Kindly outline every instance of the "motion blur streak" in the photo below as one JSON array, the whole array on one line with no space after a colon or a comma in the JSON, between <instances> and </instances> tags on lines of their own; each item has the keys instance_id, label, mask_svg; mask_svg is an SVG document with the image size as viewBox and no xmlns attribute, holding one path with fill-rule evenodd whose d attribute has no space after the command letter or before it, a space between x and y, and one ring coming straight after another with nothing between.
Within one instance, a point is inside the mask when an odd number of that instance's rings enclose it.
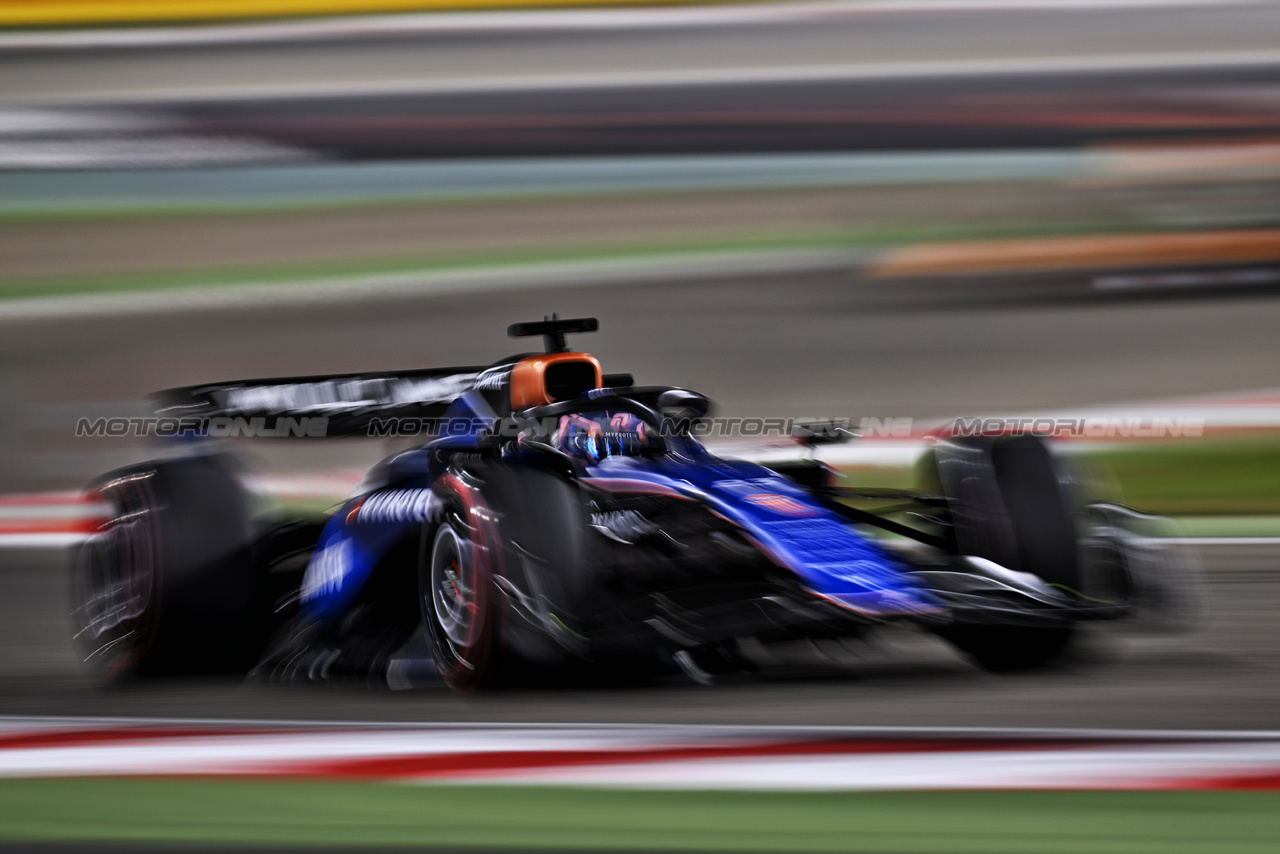
<instances>
[{"instance_id":1,"label":"motion blur streak","mask_svg":"<svg viewBox=\"0 0 1280 854\"><path fill-rule=\"evenodd\" d=\"M634 7L678 5L652 0L622 0L551 2L540 0L386 0L358 3L347 0L270 0L258 3L188 0L57 0L40 4L6 3L0 6L0 26L51 26L158 21L241 19L259 17L350 15L400 11L435 10L437 15L389 15L331 23L231 27L193 39L252 37L263 31L277 39L322 35L336 30L342 33L396 30L509 27L516 25L537 27L549 19L559 26L608 27L676 23L687 26L709 21L749 22L753 20L900 11L977 10L1008 10L1021 8L1164 7L1204 4L1205 0L904 0L872 0L868 2L788 3L777 9L743 6L675 8L636 11ZM566 13L476 15L453 10L540 7L552 9L575 6L587 7L585 11ZM135 34L125 34L124 39L106 37L105 43L130 43ZM602 11L597 7L628 6L633 9ZM185 41L180 31L168 35L174 41ZM1236 0L1239 5L1252 0Z\"/></svg>"},{"instance_id":2,"label":"motion blur streak","mask_svg":"<svg viewBox=\"0 0 1280 854\"><path fill-rule=\"evenodd\" d=\"M892 729L749 727L544 727L503 728L238 725L227 722L104 722L88 719L62 721L8 719L0 722L0 777L139 776L247 776L520 784L601 785L639 788L804 790L1117 789L1272 788L1280 784L1280 744L1275 733L1248 733L958 729Z\"/></svg>"},{"instance_id":3,"label":"motion blur streak","mask_svg":"<svg viewBox=\"0 0 1280 854\"><path fill-rule=\"evenodd\" d=\"M322 42L283 42L276 36L251 44L208 44L197 49L124 43L126 49L60 50L52 44L24 47L19 34L0 44L4 75L0 77L0 92L6 100L74 100L184 97L184 92L357 92L365 95L383 86L445 90L459 81L493 79L547 87L547 78L596 89L621 75L649 75L651 81L731 82L734 75L756 85L793 74L806 81L842 73L883 81L913 73L933 76L985 70L1005 74L1171 68L1183 63L1199 71L1216 62L1226 67L1274 62L1277 11L1274 4L1210 4L1200 5L1051 7L933 10L904 7L845 15L839 5L788 16L772 7L730 7L717 11L715 21L696 25L675 19L644 27L625 17L614 27L587 34L552 15L529 27L526 19L491 19L469 31L400 29L393 18L382 29L338 31Z\"/></svg>"},{"instance_id":4,"label":"motion blur streak","mask_svg":"<svg viewBox=\"0 0 1280 854\"><path fill-rule=\"evenodd\" d=\"M1278 688L1276 357L1280 108L1280 7L1267 3L954 3L767 6L339 19L209 27L0 33L0 488L24 495L0 503L10 548L0 553L0 710L9 713L393 720L805 724L1273 729ZM529 692L463 700L396 672L374 693L361 680L316 691L255 681L144 682L113 693L90 688L68 634L66 555L47 546L82 539L93 519L76 498L53 512L30 497L75 492L95 473L157 454L139 438L74 437L78 420L150 415L141 398L155 389L220 380L485 363L505 346L504 325L551 312L598 315L608 336L589 345L609 369L704 390L731 416L849 415L942 424L965 415L1092 414L1111 419L1231 410L1197 437L1068 443L1085 476L1140 509L1176 515L1203 558L1213 607L1196 636L1090 626L1078 657L1049 672L1002 678L982 674L930 635L891 629L872 643L753 644L742 652L757 672L704 689L673 670L644 688ZM1230 738L1194 733L1173 744L1049 745L1026 764L1086 756L1104 769L1102 785L1177 785L1273 773L1274 734ZM291 512L322 514L375 462L408 441L343 441L320 447L247 440L263 485ZM213 762L234 742L246 763L266 751L367 748L365 773L422 733L195 733L173 738ZM893 756L850 770L849 754L796 761L789 786L818 775L951 787L980 779L955 755ZM902 488L923 445L919 430L902 439L852 443L843 462L851 482ZM1009 752L984 743L982 785L1055 785L1062 775L1004 778ZM610 768L560 781L635 784L634 768L617 770L613 733L590 748L609 754ZM732 773L681 766L709 786L733 786ZM753 764L751 783L782 785L773 762ZM163 754L162 738L120 751L130 760ZM478 744L499 734L449 731L438 742ZM173 6L120 5L114 15L161 15ZM77 772L85 753L43 754ZM172 753L155 760L180 773L192 757ZM755 746L777 734L743 734Z\"/></svg>"},{"instance_id":5,"label":"motion blur streak","mask_svg":"<svg viewBox=\"0 0 1280 854\"><path fill-rule=\"evenodd\" d=\"M893 254L872 268L872 275L895 276L947 273L990 273L1026 270L1062 270L1086 268L1181 264L1203 265L1280 259L1280 230L1249 230L1245 231L1147 235L1095 236L1068 238L1040 238L1015 241L975 242L935 245L918 245Z\"/></svg>"},{"instance_id":6,"label":"motion blur streak","mask_svg":"<svg viewBox=\"0 0 1280 854\"><path fill-rule=\"evenodd\" d=\"M202 21L302 15L337 15L357 13L412 11L438 9L449 10L548 6L547 0L367 0L361 3L350 0L268 0L264 2L249 0L221 0L217 3L198 0L72 0L56 0L37 4L7 2L0 6L0 26L58 26L88 24L109 24L160 21ZM659 0L557 0L556 6L605 6L615 3L623 5L641 5Z\"/></svg>"}]
</instances>

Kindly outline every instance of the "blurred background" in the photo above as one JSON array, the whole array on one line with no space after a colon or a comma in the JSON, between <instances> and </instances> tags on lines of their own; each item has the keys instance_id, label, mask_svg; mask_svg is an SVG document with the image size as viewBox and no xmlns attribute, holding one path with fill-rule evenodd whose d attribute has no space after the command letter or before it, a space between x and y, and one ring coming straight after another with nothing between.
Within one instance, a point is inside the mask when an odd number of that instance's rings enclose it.
<instances>
[{"instance_id":1,"label":"blurred background","mask_svg":"<svg viewBox=\"0 0 1280 854\"><path fill-rule=\"evenodd\" d=\"M0 2L0 486L1 712L528 720L1277 728L1280 520L1280 6L1270 2L913 0L515 9L431 9L432 1ZM1045 415L1098 419L1110 432L1062 442L1124 502L1176 517L1202 554L1215 607L1194 636L1108 638L1078 670L1005 680L979 674L929 639L901 639L876 652L805 651L756 684L465 702L451 696L312 695L255 686L159 688L103 696L80 684L64 628L60 545L74 535L73 493L97 473L155 452L143 438L76 437L79 419L148 415L147 394L160 388L234 378L484 364L515 350L505 325L551 313L600 318L601 333L576 342L614 371L706 392L728 416L911 419L908 435L870 438L837 451L831 461L867 483L907 480L923 433L960 415ZM288 501L327 507L390 447L384 442L277 443L246 442L259 485Z\"/></svg>"},{"instance_id":2,"label":"blurred background","mask_svg":"<svg viewBox=\"0 0 1280 854\"><path fill-rule=\"evenodd\" d=\"M148 453L144 440L75 437L78 419L148 414L145 395L159 388L229 378L486 363L507 352L506 323L551 312L600 316L604 332L587 345L615 370L704 390L730 415L938 420L969 414L1130 411L1142 405L1185 416L1217 404L1205 435L1178 445L1189 467L1165 465L1172 442L1157 442L1144 466L1128 444L1120 475L1146 510L1255 515L1276 510L1271 398L1277 382L1273 292L1280 283L1280 99L1276 89L1280 12L1270 3L840 3L483 12L239 20L297 12L290 4L80 2L0 6L0 168L0 394L0 488L8 493L76 489L96 473ZM358 470L387 451L375 442L255 450L283 471Z\"/></svg>"}]
</instances>

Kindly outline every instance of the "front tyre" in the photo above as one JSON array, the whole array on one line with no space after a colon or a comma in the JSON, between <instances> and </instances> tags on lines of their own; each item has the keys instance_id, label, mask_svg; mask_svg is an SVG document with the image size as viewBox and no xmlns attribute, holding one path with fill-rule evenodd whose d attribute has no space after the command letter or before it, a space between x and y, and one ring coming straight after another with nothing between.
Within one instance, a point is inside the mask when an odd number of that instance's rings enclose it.
<instances>
[{"instance_id":1,"label":"front tyre","mask_svg":"<svg viewBox=\"0 0 1280 854\"><path fill-rule=\"evenodd\" d=\"M1037 669L1057 660L1071 647L1075 635L1073 624L1060 626L1036 627L997 625L971 625L955 626L939 631L943 637L982 669L992 673L1012 673Z\"/></svg>"},{"instance_id":2,"label":"front tyre","mask_svg":"<svg viewBox=\"0 0 1280 854\"><path fill-rule=\"evenodd\" d=\"M936 476L952 507L951 519L958 552L985 558L1013 570L1033 574L1057 589L1078 594L1081 586L1081 569L1076 521L1066 483L1046 442L1035 435L959 438L938 447ZM964 624L941 629L940 634L980 667L996 673L1036 669L1061 657L1071 646L1076 630L1072 623L1047 626L1027 626L1000 624Z\"/></svg>"},{"instance_id":3,"label":"front tyre","mask_svg":"<svg viewBox=\"0 0 1280 854\"><path fill-rule=\"evenodd\" d=\"M443 476L435 492L442 501L442 514L438 524L424 527L419 559L419 604L430 651L441 679L453 691L465 694L494 683L498 664L498 626L493 601L493 560L501 559L493 537L493 518L478 492L452 475Z\"/></svg>"}]
</instances>

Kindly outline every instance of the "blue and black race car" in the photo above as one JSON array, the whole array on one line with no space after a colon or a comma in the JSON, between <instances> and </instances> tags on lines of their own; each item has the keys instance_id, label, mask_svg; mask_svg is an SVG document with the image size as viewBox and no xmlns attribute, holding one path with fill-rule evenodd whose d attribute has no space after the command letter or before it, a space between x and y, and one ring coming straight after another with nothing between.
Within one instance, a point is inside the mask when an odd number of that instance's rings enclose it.
<instances>
[{"instance_id":1,"label":"blue and black race car","mask_svg":"<svg viewBox=\"0 0 1280 854\"><path fill-rule=\"evenodd\" d=\"M716 456L693 435L712 404L686 388L635 385L630 375L605 374L595 357L566 348L565 334L596 331L595 319L551 319L510 327L511 336L544 336L546 351L513 356L489 366L225 383L169 390L158 395L160 416L206 435L212 423L258 425L258 433L301 437L402 434L405 423L432 426L430 440L373 467L352 498L323 520L261 518L225 457L188 442L182 455L109 473L92 485L112 517L79 551L74 562L75 635L99 677L249 670L279 677L389 679L409 662L462 692L503 684L541 684L679 669L702 681L743 666L741 642L860 637L887 623L907 622L938 633L983 668L1002 671L1039 667L1065 652L1082 621L1125 617L1167 593L1179 556L1149 535L1159 521L1114 504L1088 503L1045 439L1027 434L942 439L926 454L917 490L851 489L815 458L767 466ZM842 431L816 429L796 439L809 445L849 438Z\"/></svg>"}]
</instances>

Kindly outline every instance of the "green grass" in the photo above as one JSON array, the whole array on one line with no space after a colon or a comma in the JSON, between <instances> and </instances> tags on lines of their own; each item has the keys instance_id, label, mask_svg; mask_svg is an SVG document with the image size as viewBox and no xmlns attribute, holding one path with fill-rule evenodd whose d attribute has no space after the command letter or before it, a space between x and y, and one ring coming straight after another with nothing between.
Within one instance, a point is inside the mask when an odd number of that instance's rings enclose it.
<instances>
[{"instance_id":1,"label":"green grass","mask_svg":"<svg viewBox=\"0 0 1280 854\"><path fill-rule=\"evenodd\" d=\"M295 283L304 288L308 284L367 276L432 273L496 267L582 261L608 261L722 252L819 248L857 248L855 244L837 234L817 233L761 239L746 238L672 241L665 243L490 250L471 252L446 252L418 257L358 259L213 269L178 269L155 272L27 279L0 283L0 299L126 292L151 292L186 288Z\"/></svg>"},{"instance_id":2,"label":"green grass","mask_svg":"<svg viewBox=\"0 0 1280 854\"><path fill-rule=\"evenodd\" d=\"M1280 433L1272 432L1255 436L1221 439L1198 439L1139 442L1080 455L1098 472L1118 485L1120 499L1131 506L1150 512L1177 515L1249 515L1280 514Z\"/></svg>"},{"instance_id":3,"label":"green grass","mask_svg":"<svg viewBox=\"0 0 1280 854\"><path fill-rule=\"evenodd\" d=\"M948 183L932 185L837 185L825 188L797 185L732 187L577 190L505 193L497 188L492 194L424 192L420 195L341 195L330 198L291 198L267 195L253 200L189 201L184 198L136 200L124 193L107 203L87 203L74 198L47 197L6 186L0 180L0 193L10 190L10 198L0 197L0 225L107 221L144 222L155 218L326 213L386 211L467 207L499 207L536 204L610 203L624 206L633 201L664 199L675 202L685 199L717 197L732 203L735 197L782 195L797 193L880 191L898 186L931 188L943 193L955 192L955 185ZM1008 232L1020 232L1026 228L1075 229L1180 229L1186 225L1170 224L1164 219L1126 213L1105 213L1082 219L1030 222L1021 217L995 224ZM946 226L963 230L974 227L971 219L958 219ZM1028 181L1034 185L1054 186L1056 181ZM1266 215L1257 224L1270 224L1278 219Z\"/></svg>"},{"instance_id":4,"label":"green grass","mask_svg":"<svg viewBox=\"0 0 1280 854\"><path fill-rule=\"evenodd\" d=\"M272 284L310 284L366 276L444 272L492 267L580 261L602 261L693 256L705 253L821 249L872 250L923 242L1088 234L1104 230L1111 234L1144 229L1139 223L1081 222L1036 223L1024 222L941 223L909 226L893 225L853 228L800 228L761 232L747 229L740 235L699 236L641 241L620 240L592 245L572 244L527 248L498 248L461 252L440 252L408 257L355 258L250 266L231 265L215 268L175 268L149 272L37 277L0 281L0 299L82 295L123 292L153 292L188 288Z\"/></svg>"},{"instance_id":5,"label":"green grass","mask_svg":"<svg viewBox=\"0 0 1280 854\"><path fill-rule=\"evenodd\" d=\"M1267 538L1280 537L1280 515L1185 515L1173 517L1183 537L1222 537Z\"/></svg>"},{"instance_id":6,"label":"green grass","mask_svg":"<svg viewBox=\"0 0 1280 854\"><path fill-rule=\"evenodd\" d=\"M1248 436L1123 442L1109 447L1067 452L1094 485L1095 498L1121 502L1145 512L1182 517L1196 517L1186 525L1188 534L1195 536L1280 536L1280 431L1269 431ZM885 488L910 488L917 484L917 473L910 467L842 466L843 485Z\"/></svg>"},{"instance_id":7,"label":"green grass","mask_svg":"<svg viewBox=\"0 0 1280 854\"><path fill-rule=\"evenodd\" d=\"M78 840L365 846L396 845L546 849L826 852L1019 852L1154 854L1271 852L1280 838L1280 795L1268 792L1136 792L802 793L622 791L598 789L442 786L320 782L237 782L39 779L0 781L0 840Z\"/></svg>"}]
</instances>

